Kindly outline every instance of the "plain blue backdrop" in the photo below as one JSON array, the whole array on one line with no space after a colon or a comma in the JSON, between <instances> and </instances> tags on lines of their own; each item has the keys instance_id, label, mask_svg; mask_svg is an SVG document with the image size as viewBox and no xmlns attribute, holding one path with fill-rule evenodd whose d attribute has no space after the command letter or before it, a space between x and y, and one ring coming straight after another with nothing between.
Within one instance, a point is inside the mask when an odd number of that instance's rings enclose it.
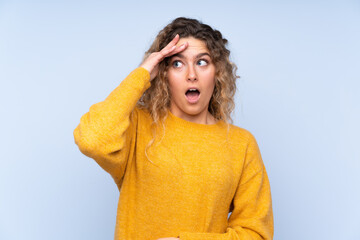
<instances>
[{"instance_id":1,"label":"plain blue backdrop","mask_svg":"<svg viewBox=\"0 0 360 240\"><path fill-rule=\"evenodd\" d=\"M220 30L229 41L232 61L237 64L239 76L234 123L252 132L258 141L271 183L275 225L275 240L333 239L360 240L360 175L360 140L360 96L360 1L341 0L337 1L138 1L131 2L111 1L2 1L0 3L0 46L1 112L0 219L0 240L21 239L47 240L82 239L113 239L119 192L111 177L97 165L95 161L81 154L74 142L73 132L81 117L93 103L103 101L127 74L139 65L145 52L159 31L174 18L181 16L196 18Z\"/></svg>"}]
</instances>

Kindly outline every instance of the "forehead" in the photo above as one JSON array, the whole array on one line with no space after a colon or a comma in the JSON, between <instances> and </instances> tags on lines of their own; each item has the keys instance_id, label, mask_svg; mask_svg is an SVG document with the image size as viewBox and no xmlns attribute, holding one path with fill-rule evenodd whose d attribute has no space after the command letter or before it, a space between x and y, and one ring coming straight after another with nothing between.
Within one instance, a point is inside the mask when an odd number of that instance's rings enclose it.
<instances>
[{"instance_id":1,"label":"forehead","mask_svg":"<svg viewBox=\"0 0 360 240\"><path fill-rule=\"evenodd\" d=\"M210 53L207 47L205 42L202 40L197 39L192 37L188 37L184 38L180 38L177 44L175 45L179 46L186 42L188 42L188 47L181 53L185 54L190 53Z\"/></svg>"}]
</instances>

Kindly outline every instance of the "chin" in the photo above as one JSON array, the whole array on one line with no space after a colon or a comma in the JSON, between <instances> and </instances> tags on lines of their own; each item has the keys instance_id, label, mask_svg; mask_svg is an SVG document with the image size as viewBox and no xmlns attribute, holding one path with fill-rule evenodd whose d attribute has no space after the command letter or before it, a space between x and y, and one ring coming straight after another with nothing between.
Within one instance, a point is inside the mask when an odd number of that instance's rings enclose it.
<instances>
[{"instance_id":1,"label":"chin","mask_svg":"<svg viewBox=\"0 0 360 240\"><path fill-rule=\"evenodd\" d=\"M192 116L196 116L204 112L204 110L202 109L187 109L183 111L185 114Z\"/></svg>"}]
</instances>

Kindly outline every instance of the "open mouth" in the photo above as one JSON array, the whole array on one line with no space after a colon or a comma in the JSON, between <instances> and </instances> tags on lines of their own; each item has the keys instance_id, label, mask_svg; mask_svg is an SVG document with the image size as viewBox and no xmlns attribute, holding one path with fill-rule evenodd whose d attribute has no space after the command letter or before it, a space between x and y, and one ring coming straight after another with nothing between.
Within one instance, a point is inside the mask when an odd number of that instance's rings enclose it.
<instances>
[{"instance_id":1,"label":"open mouth","mask_svg":"<svg viewBox=\"0 0 360 240\"><path fill-rule=\"evenodd\" d=\"M198 89L192 88L188 90L187 90L185 94L187 99L190 103L195 103L199 100L200 96L200 91Z\"/></svg>"}]
</instances>

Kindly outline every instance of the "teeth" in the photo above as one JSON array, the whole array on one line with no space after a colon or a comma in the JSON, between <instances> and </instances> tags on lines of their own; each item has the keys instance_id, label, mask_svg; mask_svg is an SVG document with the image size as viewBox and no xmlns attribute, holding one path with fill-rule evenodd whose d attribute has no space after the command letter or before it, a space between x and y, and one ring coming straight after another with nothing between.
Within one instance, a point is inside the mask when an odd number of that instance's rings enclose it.
<instances>
[{"instance_id":1,"label":"teeth","mask_svg":"<svg viewBox=\"0 0 360 240\"><path fill-rule=\"evenodd\" d=\"M189 91L198 91L195 89L189 89Z\"/></svg>"}]
</instances>

